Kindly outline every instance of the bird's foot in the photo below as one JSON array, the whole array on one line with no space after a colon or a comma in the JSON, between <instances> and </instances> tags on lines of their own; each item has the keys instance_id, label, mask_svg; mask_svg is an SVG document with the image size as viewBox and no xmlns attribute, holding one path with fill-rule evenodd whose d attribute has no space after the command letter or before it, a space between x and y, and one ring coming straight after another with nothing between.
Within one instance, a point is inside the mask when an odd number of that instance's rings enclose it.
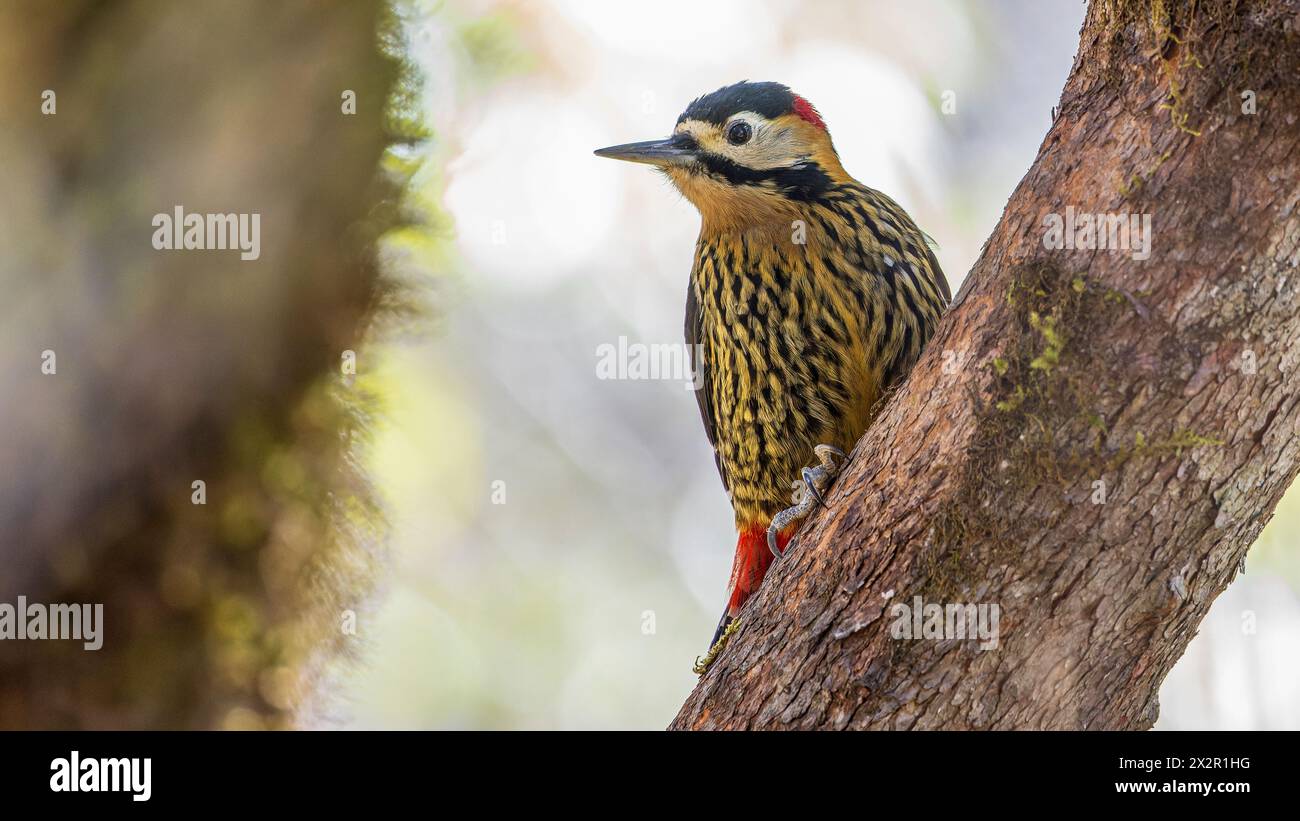
<instances>
[{"instance_id":1,"label":"bird's foot","mask_svg":"<svg viewBox=\"0 0 1300 821\"><path fill-rule=\"evenodd\" d=\"M815 506L824 504L822 493L828 488L835 475L839 472L842 462L847 460L846 454L840 449L830 445L822 444L815 447L814 451L821 463L817 466L812 468L804 468L802 472L804 491L795 505L780 512L773 519L767 531L768 546L774 557L779 560L783 555L778 546L777 540L778 534L794 523L804 520Z\"/></svg>"},{"instance_id":2,"label":"bird's foot","mask_svg":"<svg viewBox=\"0 0 1300 821\"><path fill-rule=\"evenodd\" d=\"M713 645L702 658L698 656L692 669L695 674L703 676L712 664L725 648L731 635L740 627L740 619L732 619L716 639Z\"/></svg>"}]
</instances>

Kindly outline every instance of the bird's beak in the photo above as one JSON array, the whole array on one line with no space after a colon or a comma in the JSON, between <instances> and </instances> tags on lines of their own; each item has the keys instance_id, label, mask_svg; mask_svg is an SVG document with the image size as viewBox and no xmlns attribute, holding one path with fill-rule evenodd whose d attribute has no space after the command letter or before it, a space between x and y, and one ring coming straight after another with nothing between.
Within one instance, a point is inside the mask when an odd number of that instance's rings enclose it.
<instances>
[{"instance_id":1,"label":"bird's beak","mask_svg":"<svg viewBox=\"0 0 1300 821\"><path fill-rule=\"evenodd\" d=\"M668 139L647 141L613 146L596 150L596 156L633 162L664 166L691 161L696 156L694 146L679 135Z\"/></svg>"}]
</instances>

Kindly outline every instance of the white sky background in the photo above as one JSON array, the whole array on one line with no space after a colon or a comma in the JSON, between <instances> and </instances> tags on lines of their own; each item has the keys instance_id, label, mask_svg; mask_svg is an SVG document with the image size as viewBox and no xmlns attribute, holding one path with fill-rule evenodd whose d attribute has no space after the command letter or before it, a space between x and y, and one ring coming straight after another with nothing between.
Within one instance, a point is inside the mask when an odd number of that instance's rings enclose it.
<instances>
[{"instance_id":1,"label":"white sky background","mask_svg":"<svg viewBox=\"0 0 1300 821\"><path fill-rule=\"evenodd\" d=\"M372 639L371 663L352 681L348 725L364 727L663 727L694 684L689 664L703 650L721 609L736 537L691 394L678 382L596 381L594 350L623 336L644 343L681 343L683 300L699 221L692 207L650 168L592 157L597 147L665 136L692 98L741 79L783 81L819 107L849 173L896 198L937 242L940 261L955 291L1040 144L1072 61L1083 12L1082 2L797 2L793 0L558 0L508 3L454 0L417 30L412 51L428 78L429 108L446 168L444 204L454 223L460 300L449 308L445 334L392 346L385 368L396 388L389 420L376 445L375 474L391 509L396 575ZM1217 675L1211 685L1190 659L1219 659L1225 651L1198 640L1162 695L1174 709L1161 726L1234 726L1237 715L1264 726L1298 726L1295 655L1263 672L1293 682L1267 694L1268 704L1291 699L1291 709L1261 705L1248 676ZM450 31L465 22L497 13L512 23L531 68L489 86L466 80ZM1270 588L1269 607L1296 619L1295 593ZM507 505L490 505L487 487L498 479L510 489ZM956 93L956 114L940 114L937 100L945 89ZM1232 630L1244 605L1218 603ZM1257 705L1244 713L1223 707L1249 698Z\"/></svg>"}]
</instances>

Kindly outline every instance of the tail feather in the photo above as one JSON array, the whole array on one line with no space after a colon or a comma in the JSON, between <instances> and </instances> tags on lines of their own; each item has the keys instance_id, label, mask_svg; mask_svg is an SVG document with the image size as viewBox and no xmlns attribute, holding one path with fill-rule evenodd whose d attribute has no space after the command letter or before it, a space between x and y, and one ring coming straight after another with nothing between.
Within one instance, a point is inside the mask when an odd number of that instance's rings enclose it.
<instances>
[{"instance_id":1,"label":"tail feather","mask_svg":"<svg viewBox=\"0 0 1300 821\"><path fill-rule=\"evenodd\" d=\"M713 635L709 645L711 647L715 646L726 630L734 621L733 617L724 612Z\"/></svg>"},{"instance_id":2,"label":"tail feather","mask_svg":"<svg viewBox=\"0 0 1300 821\"><path fill-rule=\"evenodd\" d=\"M774 558L767 544L767 524L755 524L740 530L728 590L728 602L710 645L714 645L738 615L745 602L757 590ZM793 529L777 535L778 548L783 551L793 534Z\"/></svg>"}]
</instances>

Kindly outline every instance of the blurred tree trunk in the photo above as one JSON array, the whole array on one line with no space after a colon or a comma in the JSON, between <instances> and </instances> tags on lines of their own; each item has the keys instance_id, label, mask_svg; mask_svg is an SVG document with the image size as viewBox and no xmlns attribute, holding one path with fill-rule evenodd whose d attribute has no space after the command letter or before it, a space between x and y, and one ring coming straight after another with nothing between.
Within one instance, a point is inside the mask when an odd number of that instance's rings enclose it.
<instances>
[{"instance_id":1,"label":"blurred tree trunk","mask_svg":"<svg viewBox=\"0 0 1300 821\"><path fill-rule=\"evenodd\" d=\"M860 442L831 496L743 613L743 626L685 704L673 728L1149 728L1157 718L1156 692L1218 594L1228 585L1297 471L1300 253L1300 21L1294 1L1176 3L1094 0L1089 6L1076 59L1053 125L944 323L913 373ZM998 604L1001 644L982 651L978 641L892 639L893 607L917 596L927 603ZM1045 248L1046 214L1065 216L1068 205L1076 212L1152 216L1151 257L1113 251Z\"/></svg>"},{"instance_id":2,"label":"blurred tree trunk","mask_svg":"<svg viewBox=\"0 0 1300 821\"><path fill-rule=\"evenodd\" d=\"M6 3L0 9L0 188L0 280L6 293L0 319L0 601L103 603L103 648L92 652L71 641L0 641L0 728L278 727L305 710L331 660L349 651L345 612L362 609L373 573L372 510L348 460L360 406L339 372L344 350L355 350L384 288L374 265L375 213L390 191L381 178L386 103L398 72L378 47L386 6L378 0L306 0L178 4L156 0ZM189 213L260 213L260 257L243 262L238 251L154 251L152 217L178 207ZM356 115L342 111L344 90L356 94ZM56 373L42 373L45 351L55 354ZM206 504L193 503L198 481L205 482Z\"/></svg>"}]
</instances>

